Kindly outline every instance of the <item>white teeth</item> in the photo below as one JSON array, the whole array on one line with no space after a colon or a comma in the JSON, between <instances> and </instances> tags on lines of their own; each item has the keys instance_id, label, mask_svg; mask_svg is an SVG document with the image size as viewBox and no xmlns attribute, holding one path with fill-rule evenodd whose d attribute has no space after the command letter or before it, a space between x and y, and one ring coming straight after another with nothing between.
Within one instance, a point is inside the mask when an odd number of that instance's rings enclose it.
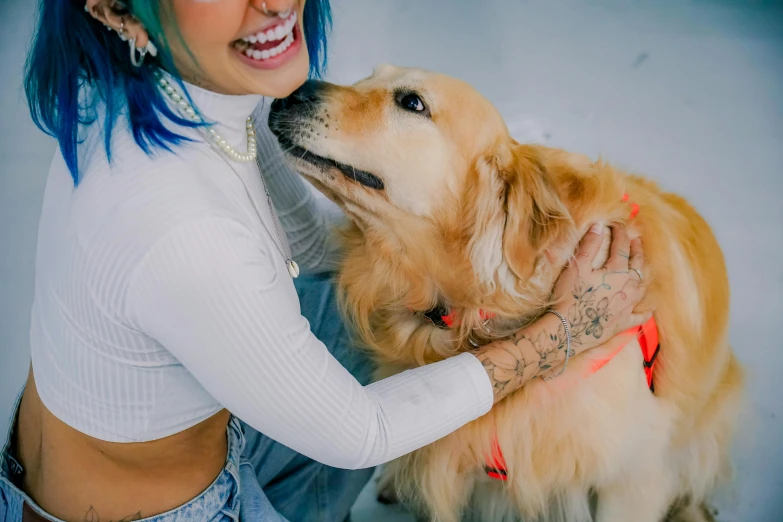
<instances>
[{"instance_id":1,"label":"white teeth","mask_svg":"<svg viewBox=\"0 0 783 522\"><path fill-rule=\"evenodd\" d=\"M287 34L291 33L296 24L297 18L296 12L293 12L285 22L272 29L252 35L244 37L243 40L247 42L254 43L258 42L263 44L268 41L282 40Z\"/></svg>"},{"instance_id":2,"label":"white teeth","mask_svg":"<svg viewBox=\"0 0 783 522\"><path fill-rule=\"evenodd\" d=\"M294 40L293 34L289 34L279 45L271 49L261 51L248 48L245 52L246 55L256 60L265 60L278 55L286 51L292 44Z\"/></svg>"},{"instance_id":3,"label":"white teeth","mask_svg":"<svg viewBox=\"0 0 783 522\"><path fill-rule=\"evenodd\" d=\"M244 51L247 56L256 60L265 60L284 52L290 47L294 40L293 30L296 24L296 12L293 12L289 18L284 23L266 31L243 38L244 41L250 44L281 41L276 47L262 51L249 48Z\"/></svg>"}]
</instances>

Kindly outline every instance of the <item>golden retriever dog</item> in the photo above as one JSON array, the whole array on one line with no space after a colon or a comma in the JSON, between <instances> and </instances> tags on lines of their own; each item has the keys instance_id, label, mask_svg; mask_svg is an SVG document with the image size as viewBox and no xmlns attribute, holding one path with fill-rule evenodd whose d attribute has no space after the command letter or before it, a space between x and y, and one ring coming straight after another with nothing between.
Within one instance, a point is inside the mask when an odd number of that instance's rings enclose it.
<instances>
[{"instance_id":1,"label":"golden retriever dog","mask_svg":"<svg viewBox=\"0 0 783 522\"><path fill-rule=\"evenodd\" d=\"M471 87L453 78L420 70L381 66L368 78L348 87L310 81L289 98L273 102L269 123L294 167L344 210L351 222L344 234L345 250L338 281L346 312L379 365L379 377L447 358L510 334L541 315L550 303L553 284L591 223L626 223L631 237L643 236L647 292L642 306L653 310L660 340L651 392L639 340L631 334L619 345L610 342L574 358L563 375L551 380L536 379L495 406L489 413L436 442L389 464L386 479L410 508L427 520L657 522L664 520L708 520L702 503L729 469L729 449L743 387L742 371L728 343L729 288L722 253L707 223L683 198L663 191L651 181L616 170L604 162L560 150L516 143L495 108ZM485 470L496 443L505 459L504 480L493 479ZM444 309L457 319L450 328L432 320L432 310ZM610 236L607 232L595 266L606 260ZM591 327L601 327L600 305L591 316Z\"/></svg>"}]
</instances>

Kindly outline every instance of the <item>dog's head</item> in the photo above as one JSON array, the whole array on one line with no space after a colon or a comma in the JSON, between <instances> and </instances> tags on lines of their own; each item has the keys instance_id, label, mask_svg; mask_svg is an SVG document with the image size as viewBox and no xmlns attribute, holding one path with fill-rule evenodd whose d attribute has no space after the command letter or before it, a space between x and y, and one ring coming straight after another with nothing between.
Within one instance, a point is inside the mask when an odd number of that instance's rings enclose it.
<instances>
[{"instance_id":1,"label":"dog's head","mask_svg":"<svg viewBox=\"0 0 783 522\"><path fill-rule=\"evenodd\" d=\"M458 236L472 240L470 255L478 273L490 281L503 261L518 278L528 277L536 259L559 231L558 222L568 219L568 214L559 197L535 147L520 145L510 138L504 122L493 106L470 86L456 79L416 69L404 69L386 65L378 67L371 76L348 88L311 80L287 99L274 101L268 123L297 169L337 203L365 229L391 233L403 246L419 248L425 245L409 245L415 231L429 227L431 241L453 236L455 225L460 228Z\"/></svg>"},{"instance_id":2,"label":"dog's head","mask_svg":"<svg viewBox=\"0 0 783 522\"><path fill-rule=\"evenodd\" d=\"M472 298L497 301L499 293L519 297L548 289L552 278L540 281L532 293L529 283L540 276L536 271L548 247L570 229L570 216L545 165L546 150L517 143L511 138L502 119L493 106L470 86L453 78L416 69L379 66L370 77L348 88L311 80L287 99L274 101L268 123L297 170L342 207L362 231L365 239L385 247L385 251L421 279L420 284L432 282L441 299L464 302Z\"/></svg>"}]
</instances>

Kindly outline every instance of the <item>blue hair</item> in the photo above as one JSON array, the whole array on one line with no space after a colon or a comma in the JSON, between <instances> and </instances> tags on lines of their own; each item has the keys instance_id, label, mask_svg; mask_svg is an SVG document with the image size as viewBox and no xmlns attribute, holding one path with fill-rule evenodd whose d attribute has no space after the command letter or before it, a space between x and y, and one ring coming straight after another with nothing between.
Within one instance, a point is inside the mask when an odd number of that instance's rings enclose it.
<instances>
[{"instance_id":1,"label":"blue hair","mask_svg":"<svg viewBox=\"0 0 783 522\"><path fill-rule=\"evenodd\" d=\"M106 105L103 123L106 156L111 157L110 142L117 115L124 111L127 115L135 141L148 155L157 147L167 150L187 139L167 129L161 120L162 116L177 124L190 127L201 125L180 117L169 108L157 85L155 70L162 66L179 80L166 42L161 19L174 20L168 0L129 0L125 2L129 11L143 23L159 50L157 58L148 56L142 67L136 68L130 64L128 45L84 11L85 0L39 0L38 21L32 49L26 60L24 86L32 119L41 130L57 139L61 152L75 184L79 183L78 150L80 127L95 123L94 101L100 100ZM305 5L303 26L310 59L310 77L320 77L325 70L327 61L327 35L331 27L331 12L329 0L308 0ZM84 96L85 88L89 89L89 96Z\"/></svg>"}]
</instances>

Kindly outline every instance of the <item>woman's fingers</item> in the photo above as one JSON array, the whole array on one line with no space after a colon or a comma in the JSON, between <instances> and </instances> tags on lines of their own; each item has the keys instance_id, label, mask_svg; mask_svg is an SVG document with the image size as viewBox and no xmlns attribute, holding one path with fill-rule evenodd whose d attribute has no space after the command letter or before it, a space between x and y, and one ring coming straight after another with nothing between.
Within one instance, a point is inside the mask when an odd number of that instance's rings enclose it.
<instances>
[{"instance_id":1,"label":"woman's fingers","mask_svg":"<svg viewBox=\"0 0 783 522\"><path fill-rule=\"evenodd\" d=\"M582 239L573 257L561 273L557 281L553 290L553 302L559 304L570 301L576 281L579 276L585 277L592 272L592 264L593 260L600 248L604 229L603 225L598 224L594 224L585 235Z\"/></svg>"},{"instance_id":2,"label":"woman's fingers","mask_svg":"<svg viewBox=\"0 0 783 522\"><path fill-rule=\"evenodd\" d=\"M637 238L630 242L630 252L629 267L633 273L633 277L639 277L639 283L644 282L644 272L645 268L644 261L644 256L641 239Z\"/></svg>"},{"instance_id":3,"label":"woman's fingers","mask_svg":"<svg viewBox=\"0 0 783 522\"><path fill-rule=\"evenodd\" d=\"M592 225L581 241L575 255L576 264L588 270L592 270L592 263L600 248L604 231L604 225L597 223Z\"/></svg>"},{"instance_id":4,"label":"woman's fingers","mask_svg":"<svg viewBox=\"0 0 783 522\"><path fill-rule=\"evenodd\" d=\"M625 226L620 225L612 226L612 240L610 250L610 255L604 267L610 271L627 271L629 267L630 251L630 241Z\"/></svg>"}]
</instances>

